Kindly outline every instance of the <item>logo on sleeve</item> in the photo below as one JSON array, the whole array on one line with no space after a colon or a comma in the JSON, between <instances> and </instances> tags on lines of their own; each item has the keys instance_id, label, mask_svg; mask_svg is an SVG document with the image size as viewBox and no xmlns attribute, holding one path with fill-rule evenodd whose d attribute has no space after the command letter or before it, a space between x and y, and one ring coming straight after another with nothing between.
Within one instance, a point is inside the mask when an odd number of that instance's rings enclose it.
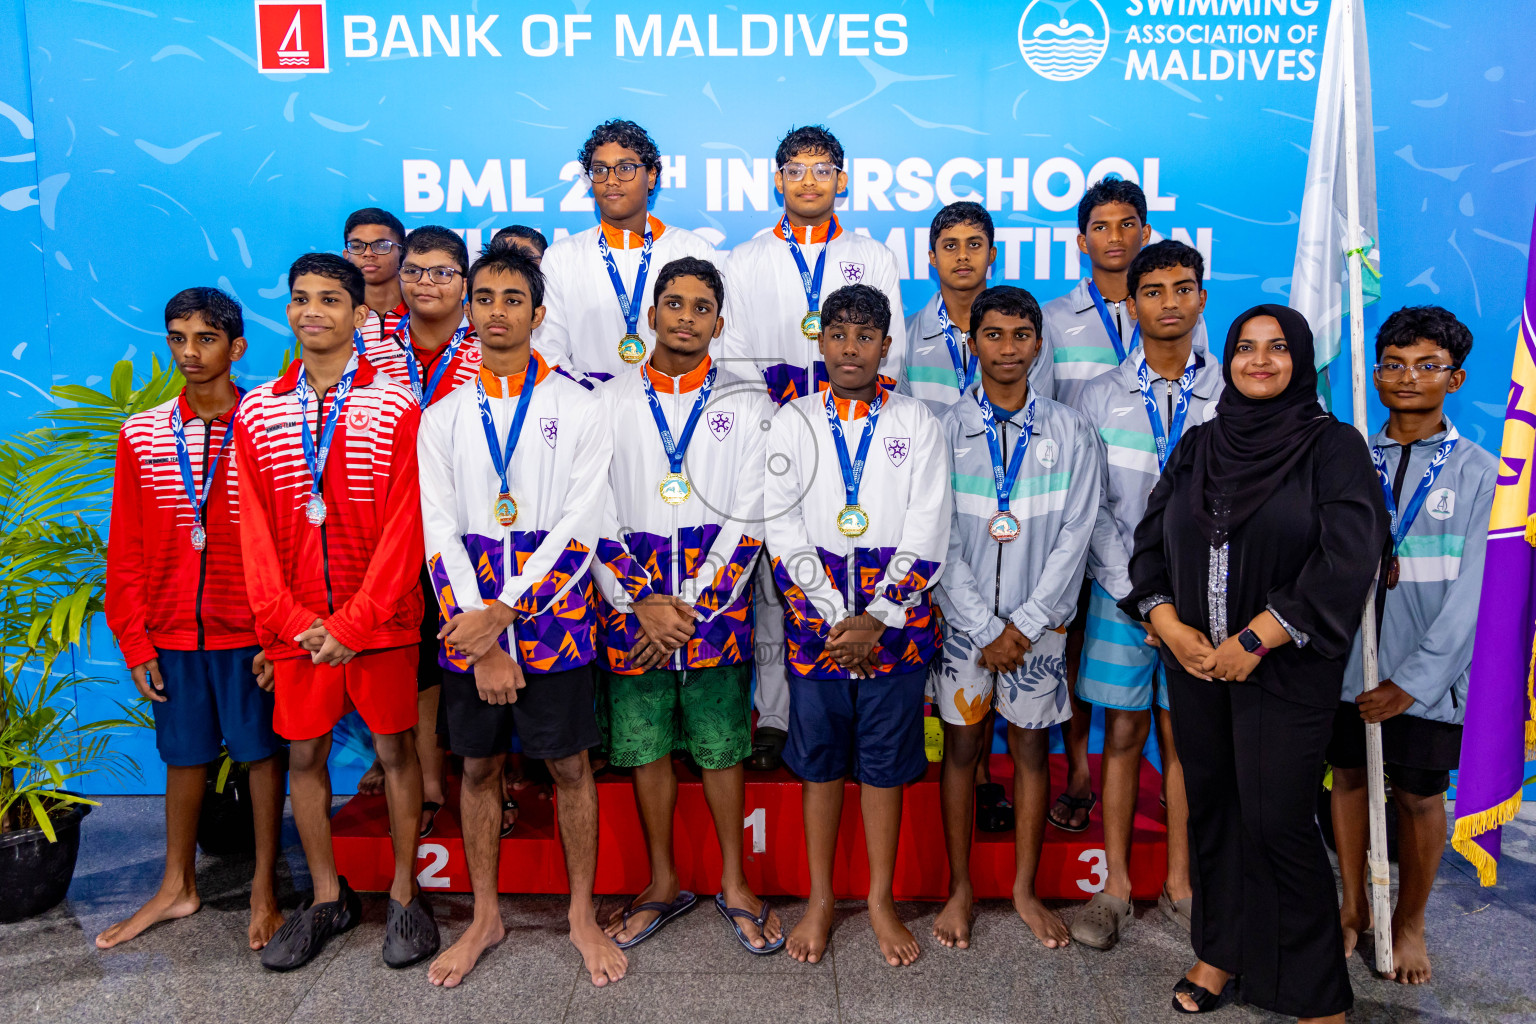
<instances>
[{"instance_id":1,"label":"logo on sleeve","mask_svg":"<svg viewBox=\"0 0 1536 1024\"><path fill-rule=\"evenodd\" d=\"M717 411L711 413L708 418L708 425L711 432L719 441L723 441L730 432L734 423L734 413L729 411Z\"/></svg>"},{"instance_id":2,"label":"logo on sleeve","mask_svg":"<svg viewBox=\"0 0 1536 1024\"><path fill-rule=\"evenodd\" d=\"M906 460L910 451L910 439L905 437L885 438L884 443L885 451L893 466L900 467Z\"/></svg>"},{"instance_id":3,"label":"logo on sleeve","mask_svg":"<svg viewBox=\"0 0 1536 1024\"><path fill-rule=\"evenodd\" d=\"M865 264L841 261L839 265L846 284L856 284L861 282L865 273Z\"/></svg>"},{"instance_id":4,"label":"logo on sleeve","mask_svg":"<svg viewBox=\"0 0 1536 1024\"><path fill-rule=\"evenodd\" d=\"M1447 488L1440 488L1430 494L1426 502L1427 511L1432 518L1441 521L1448 520L1454 515L1456 494L1454 490Z\"/></svg>"},{"instance_id":5,"label":"logo on sleeve","mask_svg":"<svg viewBox=\"0 0 1536 1024\"><path fill-rule=\"evenodd\" d=\"M326 37L326 13L324 0L309 0L305 2L285 2L281 0L255 0L257 38L258 70L263 73L296 72L328 72Z\"/></svg>"},{"instance_id":6,"label":"logo on sleeve","mask_svg":"<svg viewBox=\"0 0 1536 1024\"><path fill-rule=\"evenodd\" d=\"M558 418L540 418L540 428L543 438L552 450L556 447L558 436Z\"/></svg>"},{"instance_id":7,"label":"logo on sleeve","mask_svg":"<svg viewBox=\"0 0 1536 1024\"><path fill-rule=\"evenodd\" d=\"M1058 444L1053 438L1042 438L1033 442L1036 458L1040 465L1047 469L1054 467L1058 460L1059 450Z\"/></svg>"}]
</instances>

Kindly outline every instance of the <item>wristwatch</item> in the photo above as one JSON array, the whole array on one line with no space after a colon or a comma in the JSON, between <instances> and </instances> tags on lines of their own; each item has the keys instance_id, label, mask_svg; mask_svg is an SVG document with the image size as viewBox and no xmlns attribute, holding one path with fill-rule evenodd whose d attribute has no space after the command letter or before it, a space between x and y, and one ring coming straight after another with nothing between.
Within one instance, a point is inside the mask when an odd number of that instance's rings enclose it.
<instances>
[{"instance_id":1,"label":"wristwatch","mask_svg":"<svg viewBox=\"0 0 1536 1024\"><path fill-rule=\"evenodd\" d=\"M1269 653L1271 649L1264 645L1262 639L1250 628L1245 628L1237 637L1238 641L1248 653L1261 657Z\"/></svg>"}]
</instances>

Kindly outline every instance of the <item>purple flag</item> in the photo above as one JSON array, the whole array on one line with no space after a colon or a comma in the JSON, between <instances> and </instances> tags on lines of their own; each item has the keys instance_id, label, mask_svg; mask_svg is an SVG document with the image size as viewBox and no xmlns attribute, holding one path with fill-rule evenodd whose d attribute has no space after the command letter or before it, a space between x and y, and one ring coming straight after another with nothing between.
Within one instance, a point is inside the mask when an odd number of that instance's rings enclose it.
<instances>
[{"instance_id":1,"label":"purple flag","mask_svg":"<svg viewBox=\"0 0 1536 1024\"><path fill-rule=\"evenodd\" d=\"M1490 524L1457 787L1453 847L1476 866L1482 885L1495 884L1502 826L1513 818L1521 807L1525 763L1536 748L1536 721L1533 717L1533 640L1536 636L1536 509L1531 480L1536 466L1536 274L1536 227L1533 223L1531 256L1502 439L1500 468Z\"/></svg>"}]
</instances>

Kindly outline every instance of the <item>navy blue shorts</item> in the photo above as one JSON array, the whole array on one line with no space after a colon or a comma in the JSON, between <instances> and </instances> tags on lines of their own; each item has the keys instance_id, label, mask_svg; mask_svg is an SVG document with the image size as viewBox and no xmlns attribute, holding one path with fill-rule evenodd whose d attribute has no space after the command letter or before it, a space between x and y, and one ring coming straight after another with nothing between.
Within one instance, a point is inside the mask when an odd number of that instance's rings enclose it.
<instances>
[{"instance_id":1,"label":"navy blue shorts","mask_svg":"<svg viewBox=\"0 0 1536 1024\"><path fill-rule=\"evenodd\" d=\"M790 700L788 739L783 756L786 766L807 782L830 782L850 777L861 783L882 788L900 787L922 777L927 767L924 739L923 708L927 669L915 672L861 680L806 679L789 672Z\"/></svg>"},{"instance_id":2,"label":"navy blue shorts","mask_svg":"<svg viewBox=\"0 0 1536 1024\"><path fill-rule=\"evenodd\" d=\"M210 763L219 757L221 741L236 762L255 762L276 754L279 742L273 730L273 695L260 689L252 672L253 659L261 648L253 646L229 650L207 651L157 651L166 702L151 702L156 728L156 743L161 758L167 765L187 767Z\"/></svg>"}]
</instances>

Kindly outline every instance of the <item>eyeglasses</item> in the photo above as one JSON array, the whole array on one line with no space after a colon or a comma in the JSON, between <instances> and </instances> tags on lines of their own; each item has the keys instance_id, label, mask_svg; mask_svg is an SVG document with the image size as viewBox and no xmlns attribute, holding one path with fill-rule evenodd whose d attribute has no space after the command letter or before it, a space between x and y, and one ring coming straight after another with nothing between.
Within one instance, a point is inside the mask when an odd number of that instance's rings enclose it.
<instances>
[{"instance_id":1,"label":"eyeglasses","mask_svg":"<svg viewBox=\"0 0 1536 1024\"><path fill-rule=\"evenodd\" d=\"M835 178L840 168L828 163L818 163L809 168L802 164L792 163L781 166L780 171L786 180L793 182L799 182L803 180L808 169L816 181L821 182L829 182Z\"/></svg>"},{"instance_id":2,"label":"eyeglasses","mask_svg":"<svg viewBox=\"0 0 1536 1024\"><path fill-rule=\"evenodd\" d=\"M610 172L620 181L628 181L633 180L641 169L641 165L631 162L621 162L611 167L600 164L593 164L588 171L588 175L591 181L598 183L606 181Z\"/></svg>"},{"instance_id":3,"label":"eyeglasses","mask_svg":"<svg viewBox=\"0 0 1536 1024\"><path fill-rule=\"evenodd\" d=\"M401 267L399 275L402 280L413 283L418 282L424 273L432 283L444 285L452 283L456 275L461 275L461 271L454 267L437 266L426 268L408 264Z\"/></svg>"},{"instance_id":4,"label":"eyeglasses","mask_svg":"<svg viewBox=\"0 0 1536 1024\"><path fill-rule=\"evenodd\" d=\"M347 240L345 247L346 251L354 255L361 255L371 250L375 255L387 255L401 244L391 240L383 239L377 240L370 243L359 239Z\"/></svg>"},{"instance_id":5,"label":"eyeglasses","mask_svg":"<svg viewBox=\"0 0 1536 1024\"><path fill-rule=\"evenodd\" d=\"M1402 381L1406 376L1416 380L1436 380L1457 369L1455 365L1435 364L1416 364L1411 366L1398 362L1384 362L1373 365L1376 379L1386 382Z\"/></svg>"}]
</instances>

